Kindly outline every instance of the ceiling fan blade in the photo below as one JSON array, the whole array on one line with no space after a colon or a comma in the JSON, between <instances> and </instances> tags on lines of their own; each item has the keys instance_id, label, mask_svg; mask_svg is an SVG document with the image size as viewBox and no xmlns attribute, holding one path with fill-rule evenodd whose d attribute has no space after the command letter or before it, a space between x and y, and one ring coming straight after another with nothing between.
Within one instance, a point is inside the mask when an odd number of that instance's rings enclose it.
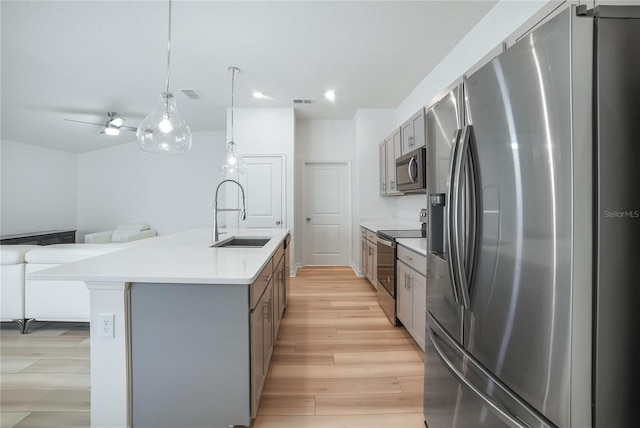
<instances>
[{"instance_id":1,"label":"ceiling fan blade","mask_svg":"<svg viewBox=\"0 0 640 428\"><path fill-rule=\"evenodd\" d=\"M106 126L102 123L97 123L81 121L69 119L63 119L66 121L74 122L79 123L95 125L100 126Z\"/></svg>"},{"instance_id":2,"label":"ceiling fan blade","mask_svg":"<svg viewBox=\"0 0 640 428\"><path fill-rule=\"evenodd\" d=\"M138 128L129 126L120 126L119 128L120 130L135 131L133 132L137 131Z\"/></svg>"}]
</instances>

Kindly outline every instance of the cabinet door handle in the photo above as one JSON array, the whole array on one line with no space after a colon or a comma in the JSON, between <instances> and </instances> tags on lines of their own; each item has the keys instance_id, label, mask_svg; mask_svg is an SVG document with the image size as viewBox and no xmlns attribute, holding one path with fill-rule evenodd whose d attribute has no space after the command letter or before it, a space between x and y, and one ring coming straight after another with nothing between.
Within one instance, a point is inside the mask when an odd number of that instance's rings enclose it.
<instances>
[{"instance_id":1,"label":"cabinet door handle","mask_svg":"<svg viewBox=\"0 0 640 428\"><path fill-rule=\"evenodd\" d=\"M269 319L270 315L270 309L269 304L270 302L268 301L263 304L262 313L263 311L263 319Z\"/></svg>"},{"instance_id":2,"label":"cabinet door handle","mask_svg":"<svg viewBox=\"0 0 640 428\"><path fill-rule=\"evenodd\" d=\"M391 189L395 189L396 188L395 181L391 180L393 181L390 181L390 187Z\"/></svg>"},{"instance_id":3,"label":"cabinet door handle","mask_svg":"<svg viewBox=\"0 0 640 428\"><path fill-rule=\"evenodd\" d=\"M407 275L407 289L410 290L412 286L411 281L412 283L412 277L409 275Z\"/></svg>"},{"instance_id":4,"label":"cabinet door handle","mask_svg":"<svg viewBox=\"0 0 640 428\"><path fill-rule=\"evenodd\" d=\"M405 255L405 258L408 260L412 261L413 259L413 258L407 255Z\"/></svg>"}]
</instances>

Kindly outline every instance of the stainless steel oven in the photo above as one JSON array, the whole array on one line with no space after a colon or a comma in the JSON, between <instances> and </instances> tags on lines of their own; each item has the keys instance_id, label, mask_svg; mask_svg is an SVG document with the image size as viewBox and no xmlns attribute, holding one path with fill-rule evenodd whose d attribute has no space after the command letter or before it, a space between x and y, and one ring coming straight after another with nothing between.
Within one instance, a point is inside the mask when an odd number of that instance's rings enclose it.
<instances>
[{"instance_id":1,"label":"stainless steel oven","mask_svg":"<svg viewBox=\"0 0 640 428\"><path fill-rule=\"evenodd\" d=\"M377 230L377 270L376 270L378 286L377 291L377 298L379 304L393 325L397 325L396 310L396 244L395 240L398 238L418 238L426 236L426 228L413 230Z\"/></svg>"},{"instance_id":2,"label":"stainless steel oven","mask_svg":"<svg viewBox=\"0 0 640 428\"><path fill-rule=\"evenodd\" d=\"M377 296L379 304L393 325L396 325L395 283L395 269L396 247L395 241L377 235L377 279L378 283Z\"/></svg>"}]
</instances>

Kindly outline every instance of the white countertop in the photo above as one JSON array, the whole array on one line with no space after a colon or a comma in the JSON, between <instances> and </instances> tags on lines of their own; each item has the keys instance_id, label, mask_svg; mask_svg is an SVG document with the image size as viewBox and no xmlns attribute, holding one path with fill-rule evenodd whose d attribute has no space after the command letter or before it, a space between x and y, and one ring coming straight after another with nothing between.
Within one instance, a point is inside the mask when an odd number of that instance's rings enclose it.
<instances>
[{"instance_id":1,"label":"white countertop","mask_svg":"<svg viewBox=\"0 0 640 428\"><path fill-rule=\"evenodd\" d=\"M273 237L263 248L209 248L212 243L212 228L195 229L180 233L142 240L138 245L107 254L62 265L30 274L30 278L56 280L76 280L100 282L143 282L209 284L252 284L266 263L289 232L289 229L272 229L230 230L219 238L223 240L231 236Z\"/></svg>"},{"instance_id":2,"label":"white countertop","mask_svg":"<svg viewBox=\"0 0 640 428\"><path fill-rule=\"evenodd\" d=\"M412 224L409 222L400 222L393 220L383 220L379 221L369 221L361 222L360 226L365 228L373 232L377 232L379 230L407 230L420 229L420 223L416 223Z\"/></svg>"},{"instance_id":3,"label":"white countertop","mask_svg":"<svg viewBox=\"0 0 640 428\"><path fill-rule=\"evenodd\" d=\"M426 256L427 254L427 245L426 238L399 238L395 240L398 244L403 246L419 254Z\"/></svg>"}]
</instances>

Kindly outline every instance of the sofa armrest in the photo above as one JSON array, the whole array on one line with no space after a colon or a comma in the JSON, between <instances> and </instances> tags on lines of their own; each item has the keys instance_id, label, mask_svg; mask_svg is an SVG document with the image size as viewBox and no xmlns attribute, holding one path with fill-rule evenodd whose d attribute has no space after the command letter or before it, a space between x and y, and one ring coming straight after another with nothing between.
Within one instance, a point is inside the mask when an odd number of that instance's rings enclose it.
<instances>
[{"instance_id":1,"label":"sofa armrest","mask_svg":"<svg viewBox=\"0 0 640 428\"><path fill-rule=\"evenodd\" d=\"M107 243L111 242L112 231L106 231L104 232L98 232L94 233L86 234L84 240L85 243Z\"/></svg>"},{"instance_id":2,"label":"sofa armrest","mask_svg":"<svg viewBox=\"0 0 640 428\"><path fill-rule=\"evenodd\" d=\"M158 234L155 230L145 230L139 232L127 235L122 237L120 241L121 243L135 241L147 238L154 237Z\"/></svg>"}]
</instances>

